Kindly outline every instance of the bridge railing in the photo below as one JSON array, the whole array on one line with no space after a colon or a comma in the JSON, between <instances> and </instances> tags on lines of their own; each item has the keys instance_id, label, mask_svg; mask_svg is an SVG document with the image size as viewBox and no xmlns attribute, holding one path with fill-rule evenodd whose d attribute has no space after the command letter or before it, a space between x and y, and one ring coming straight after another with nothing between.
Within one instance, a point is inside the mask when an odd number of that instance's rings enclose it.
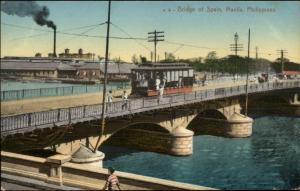
<instances>
[{"instance_id":1,"label":"bridge railing","mask_svg":"<svg viewBox=\"0 0 300 191\"><path fill-rule=\"evenodd\" d=\"M162 98L158 97L152 97L133 99L129 100L126 102L120 101L106 104L105 116L108 117L126 115L132 113L136 113L164 107L171 107L175 105L180 105L192 102L204 101L227 97L246 94L246 86L244 85L230 87L202 90L182 94L177 94L166 96ZM81 120L81 121L95 119L100 119L102 111L102 104L97 104L95 105L88 105L75 107L55 109L54 110L31 113L13 116L1 117L1 133L9 134L11 133L22 132L27 128L41 128L46 125L54 125L59 123L68 124L75 123ZM300 87L300 81L287 82L275 83L270 83L250 84L248 88L248 93L261 92L289 88Z\"/></svg>"}]
</instances>

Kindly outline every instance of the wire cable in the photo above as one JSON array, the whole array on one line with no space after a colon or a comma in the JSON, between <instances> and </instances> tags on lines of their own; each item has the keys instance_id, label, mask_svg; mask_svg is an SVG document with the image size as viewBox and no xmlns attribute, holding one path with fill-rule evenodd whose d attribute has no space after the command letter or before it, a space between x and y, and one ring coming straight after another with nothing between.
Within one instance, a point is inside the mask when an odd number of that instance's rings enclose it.
<instances>
[{"instance_id":1,"label":"wire cable","mask_svg":"<svg viewBox=\"0 0 300 191\"><path fill-rule=\"evenodd\" d=\"M128 36L129 36L129 38L133 39L135 42L144 48L151 52L151 49L139 42L136 40L147 40L147 38L135 38L133 37L123 29L115 24L113 23L111 23L112 25L113 26L120 30L120 31L124 33Z\"/></svg>"},{"instance_id":2,"label":"wire cable","mask_svg":"<svg viewBox=\"0 0 300 191\"><path fill-rule=\"evenodd\" d=\"M98 24L90 25L79 27L72 28L61 30L62 31L68 31L81 29L88 28L94 29L95 28L98 26L100 26L106 24L106 22L105 22ZM47 30L43 30L44 32L48 32L46 33L42 33L29 36L21 37L13 39L11 41L24 39L28 38L32 38L40 36L46 35L46 34L51 32L52 34L52 31ZM5 23L1 23L8 26L9 26L18 28L34 30L39 30L39 31L42 29L38 29L34 28L34 29L28 27L22 26L11 24Z\"/></svg>"}]
</instances>

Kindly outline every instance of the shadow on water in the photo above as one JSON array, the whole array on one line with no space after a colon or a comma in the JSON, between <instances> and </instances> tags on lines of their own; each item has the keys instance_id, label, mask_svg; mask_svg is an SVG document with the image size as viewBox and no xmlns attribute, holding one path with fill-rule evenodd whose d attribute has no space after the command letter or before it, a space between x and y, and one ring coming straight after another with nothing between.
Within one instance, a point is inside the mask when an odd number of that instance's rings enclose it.
<instances>
[{"instance_id":1,"label":"shadow on water","mask_svg":"<svg viewBox=\"0 0 300 191\"><path fill-rule=\"evenodd\" d=\"M123 156L129 157L136 153L144 152L132 148L128 148L120 146L106 145L108 144L101 146L99 150L104 153L105 153L105 156L104 161L113 161L119 158L120 157L125 157Z\"/></svg>"}]
</instances>

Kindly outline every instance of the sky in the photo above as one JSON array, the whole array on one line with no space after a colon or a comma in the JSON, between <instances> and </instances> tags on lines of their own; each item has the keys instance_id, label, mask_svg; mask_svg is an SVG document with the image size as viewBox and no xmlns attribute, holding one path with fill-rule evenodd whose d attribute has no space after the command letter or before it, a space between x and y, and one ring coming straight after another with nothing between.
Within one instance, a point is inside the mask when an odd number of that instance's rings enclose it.
<instances>
[{"instance_id":1,"label":"sky","mask_svg":"<svg viewBox=\"0 0 300 191\"><path fill-rule=\"evenodd\" d=\"M230 51L229 45L234 43L234 35L237 31L239 38L239 43L243 44L243 50L238 54L242 56L247 56L248 28L251 30L250 56L255 58L255 47L258 47L258 56L272 60L280 56L276 51L282 49L287 51L286 57L292 61L300 63L300 1L268 1L262 2L214 1L159 1L155 2L145 1L111 1L111 23L110 36L147 38L149 32L156 31L164 31L165 41L157 43L157 53L160 59L164 59L165 52L172 53L178 58L206 57L207 53L211 51L216 51L218 57L223 57L234 53ZM9 15L1 11L1 56L34 56L38 51L44 56L53 51L53 33L38 30L52 31L45 26L38 26L31 17L21 17ZM36 1L39 5L48 7L50 11L49 19L54 21L57 26L57 31L94 36L106 36L106 25L72 30L67 30L78 27L93 25L106 22L107 18L108 1ZM66 35L57 33L57 53L63 52L65 48L69 48L71 53L78 52L79 47L83 49L84 53L90 52L103 57L105 53L105 38ZM154 50L154 44L146 40L110 39L109 50L110 58L119 58L130 62L133 54L146 56L150 61L150 52ZM28 27L27 29L9 26L10 24ZM180 43L194 45L194 47L184 45ZM180 44L173 44L169 42L175 42Z\"/></svg>"}]
</instances>

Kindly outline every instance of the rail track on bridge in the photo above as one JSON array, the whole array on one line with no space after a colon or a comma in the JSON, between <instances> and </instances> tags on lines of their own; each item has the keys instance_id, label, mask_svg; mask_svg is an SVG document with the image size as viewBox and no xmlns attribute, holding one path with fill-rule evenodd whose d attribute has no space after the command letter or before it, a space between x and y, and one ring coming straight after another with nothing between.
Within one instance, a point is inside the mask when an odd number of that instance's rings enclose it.
<instances>
[{"instance_id":1,"label":"rail track on bridge","mask_svg":"<svg viewBox=\"0 0 300 191\"><path fill-rule=\"evenodd\" d=\"M76 124L76 123L102 119L101 118L102 104L97 104L93 105L88 105L65 108L56 109L45 111L1 117L1 136L4 137L15 134L21 133L25 133L39 129L65 125ZM188 104L236 96L244 95L246 91L246 85L240 85L229 87L194 91L189 93L179 94L174 94L163 98L155 97L149 97L133 99L128 100L127 107L124 107L124 102L120 101L107 104L107 110L105 114L105 118L112 118L126 116L148 111L173 107ZM248 86L248 93L251 94L272 91L286 89L300 88L300 80L289 80L291 81L277 82L271 82L256 84L252 84Z\"/></svg>"}]
</instances>

